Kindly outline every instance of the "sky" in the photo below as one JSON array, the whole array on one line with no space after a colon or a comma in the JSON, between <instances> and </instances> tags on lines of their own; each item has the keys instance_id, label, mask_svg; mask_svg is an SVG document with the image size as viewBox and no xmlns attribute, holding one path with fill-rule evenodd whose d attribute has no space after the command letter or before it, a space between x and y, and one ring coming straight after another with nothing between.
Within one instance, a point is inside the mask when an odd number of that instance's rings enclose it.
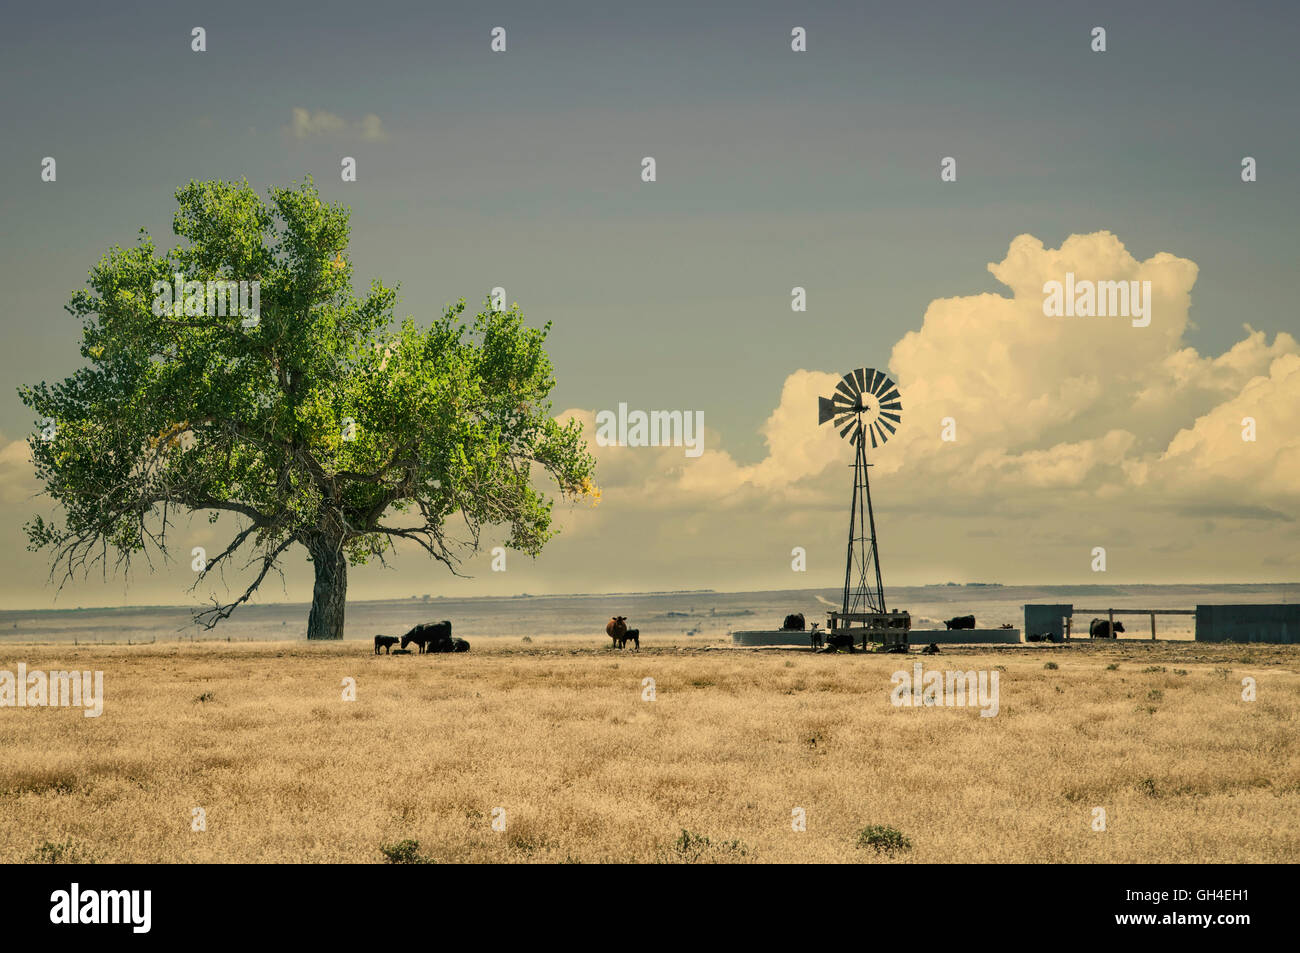
<instances>
[{"instance_id":1,"label":"sky","mask_svg":"<svg viewBox=\"0 0 1300 953\"><path fill-rule=\"evenodd\" d=\"M852 449L816 421L816 399L853 367L880 367L900 384L905 412L898 436L873 454L873 486L885 587L957 580L1035 583L1295 581L1300 575L1300 320L1296 305L1299 9L1292 4L790 3L232 3L10 5L0 30L0 283L0 539L0 604L8 608L190 602L189 546L224 543L200 518L171 567L55 587L44 555L26 552L23 523L50 509L32 475L25 440L36 424L15 393L20 384L64 378L78 366L79 324L62 309L102 253L146 230L167 249L176 189L194 179L246 179L260 191L313 176L324 196L352 208L352 256L359 289L376 276L401 287L398 313L426 322L457 297L477 301L499 285L535 325L550 321L555 413L589 425L602 497L598 507L556 505L561 533L536 560L512 553L499 573L484 552L459 580L417 554L352 572L350 597L836 586L842 579ZM1100 280L1151 281L1152 322L1043 315L1043 284L1072 272ZM619 406L704 413L705 450L595 446L595 414ZM297 551L264 600L307 599L311 569ZM357 159L357 181L340 181L341 157ZM1257 181L1241 181L1244 156L1257 160ZM793 287L806 288L807 311L791 310ZM206 52L191 50L192 28L206 29ZM940 181L943 158L956 159L956 181ZM506 51L491 51L492 28L506 29ZM57 180L41 181L45 156L57 159ZM807 51L791 50L793 28L806 30ZM643 157L655 157L656 181L642 181ZM792 568L794 547L807 551L806 571ZM1243 418L1255 419L1256 439L1242 440ZM1106 29L1106 51L1092 50L1097 26Z\"/></svg>"}]
</instances>

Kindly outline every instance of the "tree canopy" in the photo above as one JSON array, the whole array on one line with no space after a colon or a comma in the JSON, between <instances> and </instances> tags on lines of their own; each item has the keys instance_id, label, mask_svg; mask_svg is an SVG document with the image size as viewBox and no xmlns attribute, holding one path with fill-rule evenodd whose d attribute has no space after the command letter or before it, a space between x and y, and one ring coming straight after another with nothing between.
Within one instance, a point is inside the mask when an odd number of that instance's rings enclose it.
<instances>
[{"instance_id":1,"label":"tree canopy","mask_svg":"<svg viewBox=\"0 0 1300 953\"><path fill-rule=\"evenodd\" d=\"M39 479L62 512L62 521L37 517L26 526L30 550L47 550L64 581L95 566L129 569L132 556L166 554L178 511L208 511L211 521L231 513L238 527L226 548L208 556L195 585L235 560L250 576L241 594L196 611L196 620L211 627L249 600L291 547L302 544L316 569L309 638L342 638L348 566L386 557L399 540L409 540L453 572L478 548L485 527L505 527L507 546L535 556L553 533L551 503L539 478L549 476L563 497L595 496L594 465L575 420L562 425L551 417L552 365L543 347L549 328L529 328L517 306L496 311L489 301L470 319L463 299L443 309L427 328L393 317L397 291L374 280L363 298L353 293L348 208L322 201L310 178L292 188L270 190L265 202L244 182L194 182L178 190L173 229L184 243L163 254L143 229L135 247L108 250L66 308L81 321L83 366L63 381L20 387L21 400L43 419L30 441ZM220 290L243 280L256 289L256 315L224 307ZM165 285L184 292L173 300L159 292Z\"/></svg>"}]
</instances>

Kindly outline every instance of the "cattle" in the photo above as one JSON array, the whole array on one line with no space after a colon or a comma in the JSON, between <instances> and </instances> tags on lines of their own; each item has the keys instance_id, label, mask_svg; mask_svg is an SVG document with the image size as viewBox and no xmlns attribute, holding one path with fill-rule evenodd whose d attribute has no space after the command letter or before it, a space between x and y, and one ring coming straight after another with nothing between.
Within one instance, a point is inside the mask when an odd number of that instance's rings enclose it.
<instances>
[{"instance_id":1,"label":"cattle","mask_svg":"<svg viewBox=\"0 0 1300 953\"><path fill-rule=\"evenodd\" d=\"M431 650L442 651L441 643L450 643L452 638L452 625L450 621L444 620L437 623L424 623L417 626L401 637L401 646L404 650L413 642L419 646L419 653L424 654Z\"/></svg>"},{"instance_id":2,"label":"cattle","mask_svg":"<svg viewBox=\"0 0 1300 953\"><path fill-rule=\"evenodd\" d=\"M470 644L466 640L459 638L454 638L449 641L451 646L447 651L459 653L462 652L468 652L470 649Z\"/></svg>"},{"instance_id":3,"label":"cattle","mask_svg":"<svg viewBox=\"0 0 1300 953\"><path fill-rule=\"evenodd\" d=\"M639 652L639 629L627 629L622 643L619 648L625 647L625 646L628 641L635 643L636 649Z\"/></svg>"},{"instance_id":4,"label":"cattle","mask_svg":"<svg viewBox=\"0 0 1300 953\"><path fill-rule=\"evenodd\" d=\"M940 650L937 644L933 642L920 651L922 655L935 655L940 654Z\"/></svg>"},{"instance_id":5,"label":"cattle","mask_svg":"<svg viewBox=\"0 0 1300 953\"><path fill-rule=\"evenodd\" d=\"M824 646L824 634L820 629L820 623L813 623L810 635L811 648L814 650Z\"/></svg>"},{"instance_id":6,"label":"cattle","mask_svg":"<svg viewBox=\"0 0 1300 953\"><path fill-rule=\"evenodd\" d=\"M610 617L605 630L607 635L613 640L614 647L622 648L626 642L626 638L627 628L626 623L627 617L620 616Z\"/></svg>"},{"instance_id":7,"label":"cattle","mask_svg":"<svg viewBox=\"0 0 1300 953\"><path fill-rule=\"evenodd\" d=\"M391 648L399 642L398 637L376 635L374 638L374 654L379 656L381 647L383 647L386 653L391 653Z\"/></svg>"},{"instance_id":8,"label":"cattle","mask_svg":"<svg viewBox=\"0 0 1300 953\"><path fill-rule=\"evenodd\" d=\"M826 651L832 651L847 648L849 652L854 652L854 643L852 635L848 634L832 634L825 637Z\"/></svg>"},{"instance_id":9,"label":"cattle","mask_svg":"<svg viewBox=\"0 0 1300 953\"><path fill-rule=\"evenodd\" d=\"M945 620L945 625L949 630L956 629L975 629L975 615L968 615L966 616L959 616L949 620Z\"/></svg>"},{"instance_id":10,"label":"cattle","mask_svg":"<svg viewBox=\"0 0 1300 953\"><path fill-rule=\"evenodd\" d=\"M1090 624L1090 638L1115 638L1117 633L1126 631L1125 630L1122 622L1115 622L1113 631L1111 630L1109 620L1094 618Z\"/></svg>"},{"instance_id":11,"label":"cattle","mask_svg":"<svg viewBox=\"0 0 1300 953\"><path fill-rule=\"evenodd\" d=\"M791 614L786 616L782 626L782 631L804 631L806 626L805 616L801 613Z\"/></svg>"}]
</instances>

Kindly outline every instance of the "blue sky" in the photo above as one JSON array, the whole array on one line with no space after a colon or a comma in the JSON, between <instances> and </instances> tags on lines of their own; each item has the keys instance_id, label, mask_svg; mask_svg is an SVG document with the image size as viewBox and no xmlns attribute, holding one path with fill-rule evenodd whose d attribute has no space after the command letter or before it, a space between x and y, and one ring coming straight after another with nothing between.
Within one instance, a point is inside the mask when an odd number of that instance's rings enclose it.
<instances>
[{"instance_id":1,"label":"blue sky","mask_svg":"<svg viewBox=\"0 0 1300 953\"><path fill-rule=\"evenodd\" d=\"M175 189L192 179L245 177L260 190L312 174L326 196L352 206L355 273L402 285L399 312L427 321L445 302L502 285L533 322L552 321L557 409L630 406L702 409L719 445L742 467L767 456L762 431L792 373L888 364L893 348L940 298L1006 293L988 270L1023 232L1056 249L1071 235L1111 231L1139 262L1165 251L1199 268L1180 344L1212 358L1241 341L1243 321L1272 335L1300 332L1295 303L1300 15L1291 4L798 3L512 4L305 4L29 4L6 12L0 39L1 280L7 293L0 314L0 446L24 437L33 423L14 395L19 383L64 376L77 365L76 324L61 308L101 253L145 227L167 248ZM780 581L704 564L678 573L721 588ZM298 136L291 130L295 108L339 117L344 132ZM564 584L553 576L499 583L505 592L601 588ZM31 506L0 503L0 531L13 538ZM632 578L657 589L676 576L657 561ZM1237 173L1242 155L1258 157L1259 182L1244 186ZM366 139L359 124L371 113L383 123L383 140ZM32 556L14 567L24 591L38 575ZM808 288L808 313L790 312L790 287ZM341 156L358 158L358 182L339 181ZM939 182L941 157L957 157L958 182ZM41 157L57 157L58 182L40 182ZM808 52L790 52L791 27L807 28ZM641 157L656 157L658 182L640 182ZM492 27L507 28L507 53L488 50ZM207 28L207 53L190 51L191 27ZM1107 28L1107 52L1089 49L1092 27Z\"/></svg>"}]
</instances>

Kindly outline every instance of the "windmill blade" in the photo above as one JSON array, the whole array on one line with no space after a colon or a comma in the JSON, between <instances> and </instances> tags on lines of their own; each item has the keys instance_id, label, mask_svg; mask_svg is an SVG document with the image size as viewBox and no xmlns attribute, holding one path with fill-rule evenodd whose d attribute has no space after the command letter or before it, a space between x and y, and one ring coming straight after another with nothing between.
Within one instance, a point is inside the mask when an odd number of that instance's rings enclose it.
<instances>
[{"instance_id":1,"label":"windmill blade","mask_svg":"<svg viewBox=\"0 0 1300 953\"><path fill-rule=\"evenodd\" d=\"M873 448L881 446L896 432L901 420L901 396L896 384L885 372L873 368L861 367L847 373L838 381L831 397L818 397L819 425L832 421L840 436L859 446L869 437Z\"/></svg>"}]
</instances>

